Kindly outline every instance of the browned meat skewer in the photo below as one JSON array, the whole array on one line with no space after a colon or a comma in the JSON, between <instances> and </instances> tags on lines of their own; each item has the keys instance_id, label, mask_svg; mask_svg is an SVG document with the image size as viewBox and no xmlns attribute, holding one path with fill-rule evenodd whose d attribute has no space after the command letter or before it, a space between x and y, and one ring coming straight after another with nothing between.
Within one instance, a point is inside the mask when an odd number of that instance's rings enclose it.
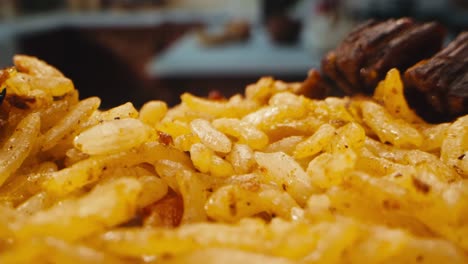
<instances>
[{"instance_id":1,"label":"browned meat skewer","mask_svg":"<svg viewBox=\"0 0 468 264\"><path fill-rule=\"evenodd\" d=\"M445 29L435 22L419 24L408 18L402 18L400 19L392 19L381 22L371 20L359 26L345 38L343 42L333 51L329 52L322 62L322 68L323 74L334 81L346 94L363 93L371 93L374 89L379 81L384 77L388 70L395 67L403 71L421 60L429 57L436 53L441 47L445 34Z\"/></svg>"},{"instance_id":2,"label":"browned meat skewer","mask_svg":"<svg viewBox=\"0 0 468 264\"><path fill-rule=\"evenodd\" d=\"M409 100L423 116L430 121L442 121L451 119L458 116L468 114L468 31L462 33L444 49L428 60L423 61L413 66L405 72L405 84ZM425 98L424 102L420 98Z\"/></svg>"}]
</instances>

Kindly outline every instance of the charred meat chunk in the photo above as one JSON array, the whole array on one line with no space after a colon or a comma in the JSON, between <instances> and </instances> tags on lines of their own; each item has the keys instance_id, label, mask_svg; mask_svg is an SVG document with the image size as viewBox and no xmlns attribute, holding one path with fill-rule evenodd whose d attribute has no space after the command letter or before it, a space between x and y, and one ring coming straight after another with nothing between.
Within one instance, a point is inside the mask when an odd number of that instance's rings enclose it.
<instances>
[{"instance_id":1,"label":"charred meat chunk","mask_svg":"<svg viewBox=\"0 0 468 264\"><path fill-rule=\"evenodd\" d=\"M323 99L327 97L332 95L333 86L323 79L323 78L319 71L315 69L311 69L308 73L307 77L301 84L300 88L295 92L298 94L304 95L310 98L319 99Z\"/></svg>"},{"instance_id":2,"label":"charred meat chunk","mask_svg":"<svg viewBox=\"0 0 468 264\"><path fill-rule=\"evenodd\" d=\"M402 71L413 65L421 60L431 56L440 50L445 34L444 28L435 22L418 24L409 18L402 18L400 19L392 19L381 22L371 20L364 23L359 26L344 39L337 49L328 53L322 62L322 70L324 74L335 82L346 94L363 93L370 94L375 88L379 80L383 79L388 70L395 67Z\"/></svg>"},{"instance_id":3,"label":"charred meat chunk","mask_svg":"<svg viewBox=\"0 0 468 264\"><path fill-rule=\"evenodd\" d=\"M429 121L446 121L458 116L468 114L468 31L462 33L444 49L428 60L424 60L410 68L405 73L404 80L410 104L413 104L423 117Z\"/></svg>"}]
</instances>

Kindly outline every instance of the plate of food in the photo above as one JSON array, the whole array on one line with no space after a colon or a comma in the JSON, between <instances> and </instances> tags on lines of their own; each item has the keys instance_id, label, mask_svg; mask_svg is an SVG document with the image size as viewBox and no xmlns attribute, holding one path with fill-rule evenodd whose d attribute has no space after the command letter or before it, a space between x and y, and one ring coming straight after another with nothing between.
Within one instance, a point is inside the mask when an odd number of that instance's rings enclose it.
<instances>
[{"instance_id":1,"label":"plate of food","mask_svg":"<svg viewBox=\"0 0 468 264\"><path fill-rule=\"evenodd\" d=\"M407 18L379 22L371 20L359 26L334 50L323 59L321 69L313 69L303 83L287 83L267 76L246 87L244 92L228 98L220 96L206 98L184 93L179 104L171 108L163 101L150 101L137 110L131 102L103 110L98 97L80 98L72 82L57 69L36 57L18 55L13 58L13 66L0 72L1 103L0 112L0 263L444 263L468 263L468 237L468 32L462 33L448 45L442 48L445 31L438 23L419 23Z\"/></svg>"}]
</instances>

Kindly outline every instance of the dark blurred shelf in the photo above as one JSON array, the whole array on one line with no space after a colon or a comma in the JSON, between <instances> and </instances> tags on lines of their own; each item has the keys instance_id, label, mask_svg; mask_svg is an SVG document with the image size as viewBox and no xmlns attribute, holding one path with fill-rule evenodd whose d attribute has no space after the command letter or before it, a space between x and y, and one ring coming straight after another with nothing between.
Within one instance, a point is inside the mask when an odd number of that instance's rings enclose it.
<instances>
[{"instance_id":1,"label":"dark blurred shelf","mask_svg":"<svg viewBox=\"0 0 468 264\"><path fill-rule=\"evenodd\" d=\"M216 23L224 18L224 14L210 12L173 9L163 9L159 10L133 11L118 12L112 11L77 13L66 11L47 12L39 14L19 16L11 19L0 21L0 47L2 51L2 56L0 56L0 67L4 67L11 64L11 57L17 52L15 41L20 37L51 32L67 28L76 29L111 28L129 29L147 27L155 27L163 24L172 23L186 24L191 23L204 23L209 24Z\"/></svg>"},{"instance_id":2,"label":"dark blurred shelf","mask_svg":"<svg viewBox=\"0 0 468 264\"><path fill-rule=\"evenodd\" d=\"M203 12L201 11L195 12L188 10L169 9L169 10L130 11L124 12L107 11L99 12L74 13L67 11L62 11L22 16L0 22L0 38L9 37L20 34L34 33L40 31L44 31L66 27L82 28L99 27L129 27L154 26L163 23L188 23L196 21L211 24L223 20L224 14L209 12Z\"/></svg>"}]
</instances>

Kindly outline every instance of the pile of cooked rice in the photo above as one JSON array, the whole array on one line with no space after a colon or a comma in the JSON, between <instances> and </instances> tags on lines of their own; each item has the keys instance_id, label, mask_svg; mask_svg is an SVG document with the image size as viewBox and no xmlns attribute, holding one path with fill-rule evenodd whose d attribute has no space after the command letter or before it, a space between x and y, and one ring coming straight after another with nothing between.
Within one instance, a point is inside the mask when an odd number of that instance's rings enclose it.
<instances>
[{"instance_id":1,"label":"pile of cooked rice","mask_svg":"<svg viewBox=\"0 0 468 264\"><path fill-rule=\"evenodd\" d=\"M468 115L451 123L427 124L406 105L399 71L391 70L377 88L372 98L362 96L314 100L297 94L300 84L264 78L246 88L244 95L235 95L228 99L214 100L183 94L179 105L170 108L162 101L150 101L138 110L130 102L105 111L99 110L100 99L95 97L80 100L72 82L51 66L33 57L15 56L15 67L0 71L0 89L7 89L0 111L0 263L348 263L467 263L468 256Z\"/></svg>"}]
</instances>

